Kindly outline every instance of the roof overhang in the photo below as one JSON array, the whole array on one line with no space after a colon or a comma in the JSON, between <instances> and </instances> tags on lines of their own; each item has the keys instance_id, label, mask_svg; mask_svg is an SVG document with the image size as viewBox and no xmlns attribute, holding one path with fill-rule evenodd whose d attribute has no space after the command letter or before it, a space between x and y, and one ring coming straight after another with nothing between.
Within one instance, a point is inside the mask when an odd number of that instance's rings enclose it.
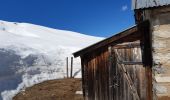
<instances>
[{"instance_id":1,"label":"roof overhang","mask_svg":"<svg viewBox=\"0 0 170 100\"><path fill-rule=\"evenodd\" d=\"M136 26L134 26L119 33L103 40L92 45L85 48L74 53L73 52L74 57L82 56L83 55L87 53L98 49L99 48L104 47L112 43L116 42L116 41L128 36L132 35L130 34L138 33L139 31L139 27L137 26L146 26L144 27L148 26L145 24L148 24L148 21L145 21L141 23ZM131 37L134 38L136 37Z\"/></svg>"}]
</instances>

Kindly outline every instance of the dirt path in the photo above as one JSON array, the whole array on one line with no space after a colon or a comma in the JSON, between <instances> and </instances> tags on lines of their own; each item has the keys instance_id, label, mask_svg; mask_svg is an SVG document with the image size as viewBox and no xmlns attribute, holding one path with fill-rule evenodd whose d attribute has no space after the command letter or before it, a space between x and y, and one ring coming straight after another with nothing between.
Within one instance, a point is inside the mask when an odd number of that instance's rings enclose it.
<instances>
[{"instance_id":1,"label":"dirt path","mask_svg":"<svg viewBox=\"0 0 170 100\"><path fill-rule=\"evenodd\" d=\"M18 94L12 99L14 100L83 100L82 95L75 94L76 91L80 91L81 89L81 80L79 79L58 79L60 80L56 80L48 81L35 85L32 87L26 89L25 91Z\"/></svg>"}]
</instances>

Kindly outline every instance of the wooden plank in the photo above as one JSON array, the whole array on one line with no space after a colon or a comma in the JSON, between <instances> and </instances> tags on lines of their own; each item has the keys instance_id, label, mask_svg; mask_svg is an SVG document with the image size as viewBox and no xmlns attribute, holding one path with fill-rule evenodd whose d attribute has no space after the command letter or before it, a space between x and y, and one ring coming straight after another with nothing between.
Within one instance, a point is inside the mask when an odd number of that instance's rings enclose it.
<instances>
[{"instance_id":1,"label":"wooden plank","mask_svg":"<svg viewBox=\"0 0 170 100\"><path fill-rule=\"evenodd\" d=\"M85 100L85 74L83 73L87 70L84 69L85 65L84 63L85 63L84 59L85 58L81 57L81 66L82 78L82 86L83 96L84 100Z\"/></svg>"},{"instance_id":2,"label":"wooden plank","mask_svg":"<svg viewBox=\"0 0 170 100\"><path fill-rule=\"evenodd\" d=\"M137 62L133 61L135 62L131 61L120 61L116 63L127 65L143 65L143 62Z\"/></svg>"},{"instance_id":3,"label":"wooden plank","mask_svg":"<svg viewBox=\"0 0 170 100\"><path fill-rule=\"evenodd\" d=\"M122 49L135 48L140 48L141 46L140 45L142 44L138 43L127 43L129 44L124 44L116 45L115 44L114 49Z\"/></svg>"},{"instance_id":4,"label":"wooden plank","mask_svg":"<svg viewBox=\"0 0 170 100\"><path fill-rule=\"evenodd\" d=\"M153 96L152 91L152 69L149 67L144 68L146 69L146 73L147 81L146 79L147 86L146 87L147 93L146 98L147 96L147 100L152 100L152 94Z\"/></svg>"},{"instance_id":5,"label":"wooden plank","mask_svg":"<svg viewBox=\"0 0 170 100\"><path fill-rule=\"evenodd\" d=\"M88 84L89 80L88 82L89 78L89 75L90 77L89 72L89 62L88 64L89 60L89 57L87 56L85 57L84 58L85 61L84 62L85 67L84 65L84 71L85 69L84 74L84 78L85 76L84 80L86 80L84 82L85 86L84 84L85 88L85 100L87 99L88 100L88 93L89 91L88 88L89 90L88 86L89 88Z\"/></svg>"},{"instance_id":6,"label":"wooden plank","mask_svg":"<svg viewBox=\"0 0 170 100\"><path fill-rule=\"evenodd\" d=\"M112 47L110 47L108 48L109 56L109 100L113 100L113 79L112 81L113 74L112 71L113 73L112 69L113 65L112 67L112 58L113 60L112 55Z\"/></svg>"}]
</instances>

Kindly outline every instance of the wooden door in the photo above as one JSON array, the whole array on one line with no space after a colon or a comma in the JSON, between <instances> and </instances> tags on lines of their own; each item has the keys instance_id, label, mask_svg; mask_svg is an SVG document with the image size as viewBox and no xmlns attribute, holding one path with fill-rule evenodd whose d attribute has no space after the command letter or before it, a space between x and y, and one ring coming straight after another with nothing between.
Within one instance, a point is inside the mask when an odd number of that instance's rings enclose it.
<instances>
[{"instance_id":1,"label":"wooden door","mask_svg":"<svg viewBox=\"0 0 170 100\"><path fill-rule=\"evenodd\" d=\"M110 100L147 100L147 93L148 93L147 89L148 85L147 80L148 78L146 74L146 69L143 65L142 60L142 55L140 43L136 42L132 43L126 43L114 46L110 48L111 50L111 61L110 82Z\"/></svg>"}]
</instances>

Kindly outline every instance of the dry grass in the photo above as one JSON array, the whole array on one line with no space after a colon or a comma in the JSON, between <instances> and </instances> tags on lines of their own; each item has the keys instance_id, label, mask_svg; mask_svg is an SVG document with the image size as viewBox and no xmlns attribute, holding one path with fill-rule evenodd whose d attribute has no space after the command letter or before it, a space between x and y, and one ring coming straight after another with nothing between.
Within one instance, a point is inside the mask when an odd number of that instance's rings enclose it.
<instances>
[{"instance_id":1,"label":"dry grass","mask_svg":"<svg viewBox=\"0 0 170 100\"><path fill-rule=\"evenodd\" d=\"M32 87L26 89L25 91L18 94L12 99L14 100L83 100L83 99L82 95L76 95L75 93L76 91L80 91L81 89L81 80L79 79L58 79L60 80L56 80L48 81L35 85Z\"/></svg>"}]
</instances>

